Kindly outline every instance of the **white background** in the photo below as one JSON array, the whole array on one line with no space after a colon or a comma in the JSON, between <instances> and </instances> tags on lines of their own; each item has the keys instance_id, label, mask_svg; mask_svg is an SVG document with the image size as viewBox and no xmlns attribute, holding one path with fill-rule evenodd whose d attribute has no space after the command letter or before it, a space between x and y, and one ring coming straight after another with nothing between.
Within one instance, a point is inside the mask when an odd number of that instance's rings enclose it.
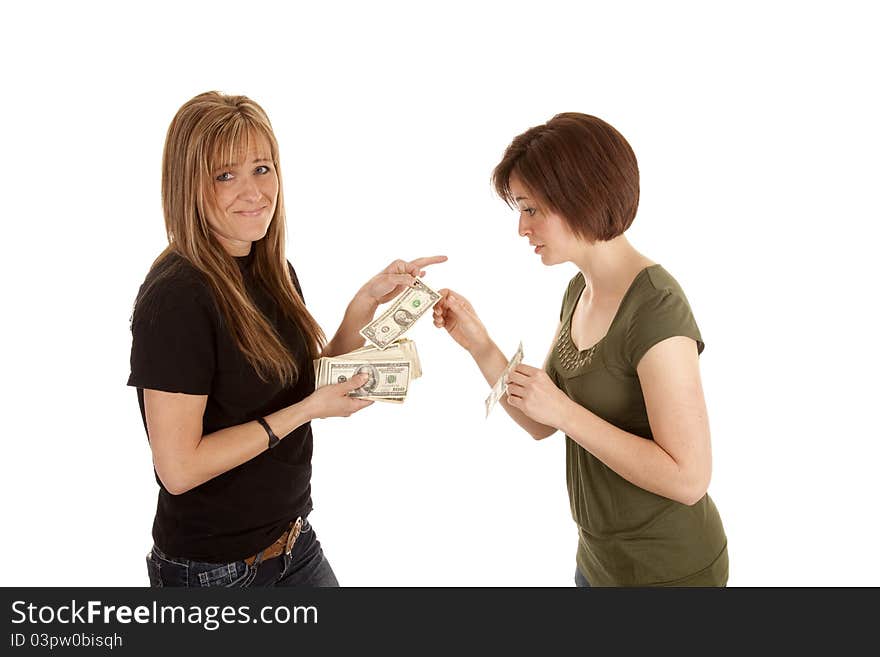
<instances>
[{"instance_id":1,"label":"white background","mask_svg":"<svg viewBox=\"0 0 880 657\"><path fill-rule=\"evenodd\" d=\"M3 309L2 422L3 585L143 585L157 490L134 390L127 387L131 306L139 285L165 241L159 194L161 149L168 124L181 103L206 89L250 95L268 111L280 142L290 235L287 253L300 275L310 309L331 336L356 288L393 259L446 253L450 262L430 269L425 282L469 296L498 344L509 354L522 339L528 364L542 364L572 265L545 268L516 231L516 216L490 190L489 175L512 137L564 110L604 117L628 138L640 162L643 200L629 239L678 278L688 295L707 344L701 363L713 434L714 474L710 489L729 535L732 586L880 585L876 568L878 463L875 245L878 218L877 25L860 3L566 3L471 2L426 8L420 3L148 3L18 3L5 9L0 31L2 143ZM535 443L501 412L482 418L487 386L465 353L426 320L414 328L425 372L404 406L377 405L352 418L314 422L313 522L342 585L569 586L574 572L576 532L567 507L562 437Z\"/></svg>"}]
</instances>

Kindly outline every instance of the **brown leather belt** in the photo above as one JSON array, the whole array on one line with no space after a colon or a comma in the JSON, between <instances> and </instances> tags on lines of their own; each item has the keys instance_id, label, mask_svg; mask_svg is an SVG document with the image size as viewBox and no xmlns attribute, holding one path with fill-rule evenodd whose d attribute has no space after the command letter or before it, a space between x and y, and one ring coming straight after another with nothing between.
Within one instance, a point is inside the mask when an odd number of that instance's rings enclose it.
<instances>
[{"instance_id":1,"label":"brown leather belt","mask_svg":"<svg viewBox=\"0 0 880 657\"><path fill-rule=\"evenodd\" d=\"M280 556L282 554L290 554L295 543L301 532L304 521L302 517L298 517L295 521L291 522L287 530L274 542L270 546L251 556L243 560L249 566L253 565L259 557L260 562Z\"/></svg>"}]
</instances>

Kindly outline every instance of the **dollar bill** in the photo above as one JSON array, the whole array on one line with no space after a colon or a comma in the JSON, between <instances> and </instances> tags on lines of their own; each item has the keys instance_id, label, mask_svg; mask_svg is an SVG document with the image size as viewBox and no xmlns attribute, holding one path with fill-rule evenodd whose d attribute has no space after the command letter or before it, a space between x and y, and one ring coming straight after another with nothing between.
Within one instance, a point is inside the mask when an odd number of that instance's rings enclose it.
<instances>
[{"instance_id":1,"label":"dollar bill","mask_svg":"<svg viewBox=\"0 0 880 657\"><path fill-rule=\"evenodd\" d=\"M416 321L435 305L441 296L417 278L413 287L408 288L392 301L391 306L377 318L372 321L359 331L362 336L380 350L384 350L398 339L414 325Z\"/></svg>"},{"instance_id":2,"label":"dollar bill","mask_svg":"<svg viewBox=\"0 0 880 657\"><path fill-rule=\"evenodd\" d=\"M316 382L316 388L347 381L359 374L364 373L368 375L367 381L360 387L348 394L352 397L385 401L403 401L407 393L410 379L411 365L409 361L384 361L356 360L348 361L338 358L327 359Z\"/></svg>"},{"instance_id":3,"label":"dollar bill","mask_svg":"<svg viewBox=\"0 0 880 657\"><path fill-rule=\"evenodd\" d=\"M515 353L508 363L500 376L493 386L489 396L485 399L486 417L488 417L492 409L507 391L509 374L516 366L522 362L523 356L523 347L521 341Z\"/></svg>"}]
</instances>

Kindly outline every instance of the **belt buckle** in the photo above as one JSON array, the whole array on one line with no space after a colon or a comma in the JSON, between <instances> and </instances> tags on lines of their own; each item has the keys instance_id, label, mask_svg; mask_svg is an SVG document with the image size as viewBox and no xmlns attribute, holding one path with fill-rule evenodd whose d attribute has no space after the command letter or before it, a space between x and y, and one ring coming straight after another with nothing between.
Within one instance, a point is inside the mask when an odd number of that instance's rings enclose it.
<instances>
[{"instance_id":1,"label":"belt buckle","mask_svg":"<svg viewBox=\"0 0 880 657\"><path fill-rule=\"evenodd\" d=\"M285 554L289 556L296 541L301 532L303 521L302 517L298 517L292 524L288 534L285 549Z\"/></svg>"}]
</instances>

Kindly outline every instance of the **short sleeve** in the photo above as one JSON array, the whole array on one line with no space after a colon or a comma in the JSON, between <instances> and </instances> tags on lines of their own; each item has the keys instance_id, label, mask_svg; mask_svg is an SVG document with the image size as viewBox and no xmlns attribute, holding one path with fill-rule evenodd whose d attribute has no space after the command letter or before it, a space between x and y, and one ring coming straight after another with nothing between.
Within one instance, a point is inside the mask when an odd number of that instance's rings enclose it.
<instances>
[{"instance_id":1,"label":"short sleeve","mask_svg":"<svg viewBox=\"0 0 880 657\"><path fill-rule=\"evenodd\" d=\"M633 315L627 330L625 342L625 355L632 367L636 368L642 358L653 346L666 339L677 336L685 336L694 339L697 344L698 353L702 353L704 346L701 335L686 298L675 290L659 289L642 302Z\"/></svg>"},{"instance_id":2,"label":"short sleeve","mask_svg":"<svg viewBox=\"0 0 880 657\"><path fill-rule=\"evenodd\" d=\"M562 321L567 309L571 307L576 301L585 286L582 273L578 273L570 280L563 296L559 317L559 320Z\"/></svg>"},{"instance_id":3,"label":"short sleeve","mask_svg":"<svg viewBox=\"0 0 880 657\"><path fill-rule=\"evenodd\" d=\"M154 287L146 298L140 299L136 305L131 324L132 344L130 363L131 369L128 385L136 387L170 392L205 395L210 393L216 364L216 319L204 296L207 291L195 289L189 284L170 281L163 285Z\"/></svg>"}]
</instances>

